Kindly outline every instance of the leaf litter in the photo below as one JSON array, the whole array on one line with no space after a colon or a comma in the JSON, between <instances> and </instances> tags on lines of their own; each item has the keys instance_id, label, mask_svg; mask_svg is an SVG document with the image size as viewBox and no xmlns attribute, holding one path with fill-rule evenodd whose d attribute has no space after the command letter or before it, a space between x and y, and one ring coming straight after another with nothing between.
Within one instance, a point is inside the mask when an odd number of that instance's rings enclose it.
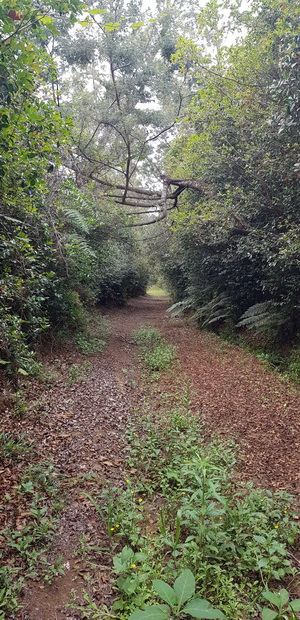
<instances>
[{"instance_id":1,"label":"leaf litter","mask_svg":"<svg viewBox=\"0 0 300 620\"><path fill-rule=\"evenodd\" d=\"M86 496L93 488L99 489L108 483L121 487L125 479L123 444L124 433L132 411L142 400L139 390L140 369L136 359L136 348L132 341L132 332L142 325L158 328L169 342L176 345L181 366L191 385L191 410L205 419L205 433L234 438L240 447L238 479L275 490L283 489L299 496L300 396L298 391L262 365L258 359L236 346L224 346L216 336L205 332L198 332L181 320L170 320L165 313L168 306L167 299L146 296L129 302L126 308L108 310L112 333L104 353L89 356L91 366L85 377L70 384L73 365L81 369L87 357L64 346L43 355L44 367L49 369L49 381L33 381L26 391L28 410L23 417L16 417L7 406L3 418L3 430L20 435L24 433L35 446L30 454L30 462L37 463L44 459L50 459L61 476L61 488L66 500L59 522L59 527L51 553L54 558L61 554L65 573L48 586L39 580L26 582L23 609L14 616L20 620L74 620L82 616L65 607L74 592L80 597L90 579L91 565L88 557L78 555L78 546L82 540L91 547L97 547L97 568L93 572L93 596L99 605L110 605L112 600L111 565L107 535L94 508ZM22 528L27 519L26 500L20 502L14 489L29 458L27 454L17 459L3 459L1 465L1 491L6 510L0 513L1 527ZM172 391L168 375L162 380L152 405L159 412L161 394Z\"/></svg>"}]
</instances>

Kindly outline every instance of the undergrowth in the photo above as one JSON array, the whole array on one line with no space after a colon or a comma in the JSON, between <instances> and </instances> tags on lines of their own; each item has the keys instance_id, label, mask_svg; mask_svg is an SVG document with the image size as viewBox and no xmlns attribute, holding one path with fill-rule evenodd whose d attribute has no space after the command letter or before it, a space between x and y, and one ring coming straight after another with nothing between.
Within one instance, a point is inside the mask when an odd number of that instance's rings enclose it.
<instances>
[{"instance_id":1,"label":"undergrowth","mask_svg":"<svg viewBox=\"0 0 300 620\"><path fill-rule=\"evenodd\" d=\"M170 345L162 336L158 330L154 328L143 327L133 333L133 341L140 347L140 356L149 371L153 373L167 369L175 358L176 348L174 345Z\"/></svg>"},{"instance_id":2,"label":"undergrowth","mask_svg":"<svg viewBox=\"0 0 300 620\"><path fill-rule=\"evenodd\" d=\"M248 333L244 334L239 334L232 324L229 322L219 330L219 337L226 343L236 345L249 351L259 359L264 364L280 374L285 379L300 385L300 345L297 338L296 343L288 348L279 344L275 346L273 341L263 337L256 339L253 335Z\"/></svg>"},{"instance_id":3,"label":"undergrowth","mask_svg":"<svg viewBox=\"0 0 300 620\"><path fill-rule=\"evenodd\" d=\"M125 438L125 448L127 452L127 475L122 487L108 487L99 492L88 496L106 529L109 549L112 555L116 597L111 609L104 607L98 608L90 593L86 593L84 605L72 604L73 608L80 610L84 618L116 618L120 620L161 620L191 617L202 618L226 618L230 620L249 620L262 614L263 620L273 620L281 618L296 618L299 601L289 603L288 592L280 586L285 585L293 592L296 576L292 551L299 529L293 510L293 498L284 492L271 493L270 491L237 484L234 477L236 456L235 445L213 436L209 442L205 441L203 424L190 413L188 384L181 375L176 377L169 371L168 380L172 394L162 393L159 383L148 382L152 370L145 353L166 344L156 330L146 328L134 334L135 341L139 342L148 372L145 381L144 411L135 410ZM152 403L160 399L159 413L153 413ZM182 589L184 601L178 594L178 584L191 584Z\"/></svg>"},{"instance_id":4,"label":"undergrowth","mask_svg":"<svg viewBox=\"0 0 300 620\"><path fill-rule=\"evenodd\" d=\"M1 564L0 571L0 619L13 618L15 613L20 607L20 594L26 579L42 578L49 584L57 574L63 574L62 558L58 557L53 561L49 561L47 555L57 527L57 517L62 506L62 502L58 495L59 487L58 475L51 462L44 461L40 463L28 466L21 475L18 482L14 488L14 496L6 496L0 507L0 514L5 513L10 505L14 506L17 501L17 517L14 525L7 526L0 533L0 542L2 551L0 551ZM27 442L19 440L18 444L15 440L10 440L9 447L10 456L18 454L21 447L27 448Z\"/></svg>"}]
</instances>

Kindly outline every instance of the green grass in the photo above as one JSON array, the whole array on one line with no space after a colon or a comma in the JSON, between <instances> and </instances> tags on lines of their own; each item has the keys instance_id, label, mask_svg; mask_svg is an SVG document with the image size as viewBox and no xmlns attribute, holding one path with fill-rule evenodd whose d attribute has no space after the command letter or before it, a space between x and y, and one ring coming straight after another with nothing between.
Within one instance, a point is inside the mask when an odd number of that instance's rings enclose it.
<instances>
[{"instance_id":1,"label":"green grass","mask_svg":"<svg viewBox=\"0 0 300 620\"><path fill-rule=\"evenodd\" d=\"M148 288L146 293L150 296L167 297L168 297L168 294L166 290L157 285L153 285Z\"/></svg>"}]
</instances>

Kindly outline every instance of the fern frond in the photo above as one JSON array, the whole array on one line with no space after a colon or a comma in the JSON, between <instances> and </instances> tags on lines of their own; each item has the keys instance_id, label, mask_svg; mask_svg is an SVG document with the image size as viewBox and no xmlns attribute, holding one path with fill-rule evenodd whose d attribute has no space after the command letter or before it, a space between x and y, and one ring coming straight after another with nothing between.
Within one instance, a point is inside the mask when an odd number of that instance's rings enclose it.
<instances>
[{"instance_id":1,"label":"fern frond","mask_svg":"<svg viewBox=\"0 0 300 620\"><path fill-rule=\"evenodd\" d=\"M276 308L275 302L271 301L266 301L251 306L247 310L240 318L236 326L238 328L245 327L259 331L269 327L278 326L282 325L285 321L285 318L282 312Z\"/></svg>"},{"instance_id":2,"label":"fern frond","mask_svg":"<svg viewBox=\"0 0 300 620\"><path fill-rule=\"evenodd\" d=\"M171 318L174 318L178 316L186 310L192 308L194 305L194 300L191 298L185 298L187 299L181 301L174 304L169 308L168 307L167 312L170 312L171 316Z\"/></svg>"},{"instance_id":3,"label":"fern frond","mask_svg":"<svg viewBox=\"0 0 300 620\"><path fill-rule=\"evenodd\" d=\"M77 209L71 208L62 207L62 210L66 219L75 229L84 234L88 234L89 231L88 226L86 222L84 217Z\"/></svg>"},{"instance_id":4,"label":"fern frond","mask_svg":"<svg viewBox=\"0 0 300 620\"><path fill-rule=\"evenodd\" d=\"M223 292L217 295L216 295L207 303L196 310L194 317L198 319L201 323L201 327L203 327L215 323L231 316L231 303L229 297Z\"/></svg>"},{"instance_id":5,"label":"fern frond","mask_svg":"<svg viewBox=\"0 0 300 620\"><path fill-rule=\"evenodd\" d=\"M70 254L78 254L84 258L84 257L95 260L97 256L86 240L78 235L72 234L73 235L68 235L67 242L66 246Z\"/></svg>"}]
</instances>

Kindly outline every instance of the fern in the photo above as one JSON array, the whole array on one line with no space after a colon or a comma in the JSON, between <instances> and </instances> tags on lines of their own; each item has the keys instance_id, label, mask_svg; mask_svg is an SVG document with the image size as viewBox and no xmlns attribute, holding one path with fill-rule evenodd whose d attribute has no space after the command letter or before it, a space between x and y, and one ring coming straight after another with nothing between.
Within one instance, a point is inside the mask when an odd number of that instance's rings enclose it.
<instances>
[{"instance_id":1,"label":"fern","mask_svg":"<svg viewBox=\"0 0 300 620\"><path fill-rule=\"evenodd\" d=\"M198 303L194 296L191 296L180 302L173 304L168 310L173 318L179 315L186 310L196 308L196 311L192 314L191 319L197 319L200 323L201 327L215 323L231 316L232 311L231 307L230 300L224 292L219 294L215 294L210 301L199 307L197 307ZM205 289L201 294L208 293L208 289Z\"/></svg>"},{"instance_id":2,"label":"fern","mask_svg":"<svg viewBox=\"0 0 300 620\"><path fill-rule=\"evenodd\" d=\"M257 303L248 308L246 312L241 316L236 326L237 328L246 327L249 329L254 329L258 331L262 331L268 328L274 327L278 327L285 322L285 318L282 313L276 306L275 302L271 301L267 301L265 302Z\"/></svg>"},{"instance_id":3,"label":"fern","mask_svg":"<svg viewBox=\"0 0 300 620\"><path fill-rule=\"evenodd\" d=\"M230 300L228 296L223 292L219 294L215 294L213 298L208 302L196 310L194 317L199 320L202 327L216 323L222 320L231 316L232 310Z\"/></svg>"},{"instance_id":4,"label":"fern","mask_svg":"<svg viewBox=\"0 0 300 620\"><path fill-rule=\"evenodd\" d=\"M168 308L167 312L170 312L171 316L171 318L174 318L178 316L186 310L194 307L194 299L190 297L187 298L174 304L169 308Z\"/></svg>"},{"instance_id":5,"label":"fern","mask_svg":"<svg viewBox=\"0 0 300 620\"><path fill-rule=\"evenodd\" d=\"M97 258L96 254L85 239L76 234L72 234L67 236L68 237L66 246L70 255L77 254L83 258L85 257L94 260Z\"/></svg>"},{"instance_id":6,"label":"fern","mask_svg":"<svg viewBox=\"0 0 300 620\"><path fill-rule=\"evenodd\" d=\"M74 228L83 234L88 234L89 230L87 223L83 215L76 209L72 208L62 207L62 210L66 219L73 227Z\"/></svg>"}]
</instances>

